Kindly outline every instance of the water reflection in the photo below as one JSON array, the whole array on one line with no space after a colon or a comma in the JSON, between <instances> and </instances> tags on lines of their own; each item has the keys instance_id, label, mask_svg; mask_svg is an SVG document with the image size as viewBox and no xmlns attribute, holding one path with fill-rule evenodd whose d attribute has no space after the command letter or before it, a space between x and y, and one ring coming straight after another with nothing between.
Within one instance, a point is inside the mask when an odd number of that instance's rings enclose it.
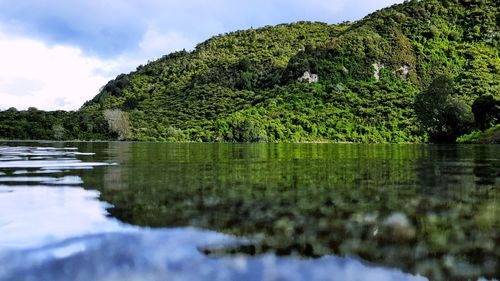
<instances>
[{"instance_id":1,"label":"water reflection","mask_svg":"<svg viewBox=\"0 0 500 281\"><path fill-rule=\"evenodd\" d=\"M68 187L60 187L54 188L43 186L0 186L0 204L2 211L0 215L0 249L7 248L24 248L38 246L48 242L55 241L85 234L116 231L125 229L119 222L108 218L104 208L109 206L97 200L99 193L78 188Z\"/></svg>"},{"instance_id":2,"label":"water reflection","mask_svg":"<svg viewBox=\"0 0 500 281\"><path fill-rule=\"evenodd\" d=\"M0 179L0 249L11 249L33 247L74 236L86 234L107 232L127 229L123 224L114 219L109 218L105 209L111 206L98 200L99 192L92 190L86 190L80 187L83 182L81 177L74 174L75 169L109 165L105 162L93 163L76 158L77 155L84 157L94 153L79 153L75 147L65 148L22 146L0 146L0 168L2 172ZM56 166L61 170L52 170ZM43 156L43 160L38 160Z\"/></svg>"},{"instance_id":3,"label":"water reflection","mask_svg":"<svg viewBox=\"0 0 500 281\"><path fill-rule=\"evenodd\" d=\"M85 184L101 187L102 197L116 206L109 211L121 220L138 225L160 227L171 226L196 226L252 239L259 242L252 249L245 248L240 251L248 254L275 253L279 255L297 255L315 257L327 255L354 256L416 274L422 274L436 280L494 278L500 277L500 254L497 250L500 243L499 173L500 163L500 148L496 146L362 145L286 144L266 145L213 144L164 144L112 143L105 149L111 161L120 162L120 166L104 168L105 173L84 177Z\"/></svg>"},{"instance_id":4,"label":"water reflection","mask_svg":"<svg viewBox=\"0 0 500 281\"><path fill-rule=\"evenodd\" d=\"M407 275L398 270L376 267L354 259L329 257L313 260L300 260L296 258L281 258L271 255L255 257L220 257L208 258L200 252L207 247L243 243L229 236L207 231L184 228L152 231L144 230L139 233L104 234L71 239L36 249L0 255L0 280L40 280L61 281L72 280L76 281L99 280L177 280L181 281L204 280L267 280L271 281L286 280L338 280L349 281L353 280L366 281L414 281L428 280L422 277Z\"/></svg>"},{"instance_id":5,"label":"water reflection","mask_svg":"<svg viewBox=\"0 0 500 281\"><path fill-rule=\"evenodd\" d=\"M120 192L134 188L144 188L147 192L159 185L170 168L166 166L160 172L161 178L150 178L152 185L147 185L145 172L153 161L158 161L154 157L137 165L128 166L135 156L140 155L146 151L136 151L132 145L109 144L78 144L80 148L16 146L0 146L0 247L0 280L173 280L331 280L332 276L344 280L426 280L421 277L409 275L397 269L386 269L351 258L326 257L313 260L302 260L298 258L282 258L268 254L257 257L231 256L235 249L254 249L261 246L254 241L218 233L190 228L174 228L154 230L127 225L109 217L105 209L112 206L98 200L100 193L91 188L97 187L108 192ZM200 203L206 204L218 194L201 194ZM133 185L130 179L143 178L142 187ZM204 189L205 182L197 178L195 189ZM171 213L163 215L182 220L185 215ZM293 176L293 188L300 188L299 177ZM237 178L244 185L245 177L243 168ZM143 199L135 194L129 200L138 202ZM213 171L210 165L203 165L206 173ZM247 153L243 151L236 159L245 159ZM110 157L105 153L117 153L117 157ZM185 163L199 163L195 158ZM77 152L86 148L93 152ZM181 154L174 152L175 157L185 157ZM122 162L123 168L112 163ZM83 182L88 189L80 188ZM184 184L191 184L186 178ZM222 185L226 179L220 179Z\"/></svg>"}]
</instances>

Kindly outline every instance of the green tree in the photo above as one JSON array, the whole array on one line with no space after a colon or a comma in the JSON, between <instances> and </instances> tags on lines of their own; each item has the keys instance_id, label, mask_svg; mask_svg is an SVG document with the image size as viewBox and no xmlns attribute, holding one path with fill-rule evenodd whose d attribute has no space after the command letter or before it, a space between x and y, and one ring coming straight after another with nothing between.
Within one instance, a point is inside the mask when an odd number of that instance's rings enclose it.
<instances>
[{"instance_id":1,"label":"green tree","mask_svg":"<svg viewBox=\"0 0 500 281\"><path fill-rule=\"evenodd\" d=\"M470 106L467 105L456 92L454 87L453 80L449 75L441 75L434 79L428 88L417 96L414 104L415 112L423 128L433 142L453 142L457 137L470 131L474 120Z\"/></svg>"},{"instance_id":2,"label":"green tree","mask_svg":"<svg viewBox=\"0 0 500 281\"><path fill-rule=\"evenodd\" d=\"M472 106L472 111L474 115L475 121L477 127L482 130L487 129L499 123L500 119L500 97L495 97L490 94L480 96L480 97L475 100Z\"/></svg>"}]
</instances>

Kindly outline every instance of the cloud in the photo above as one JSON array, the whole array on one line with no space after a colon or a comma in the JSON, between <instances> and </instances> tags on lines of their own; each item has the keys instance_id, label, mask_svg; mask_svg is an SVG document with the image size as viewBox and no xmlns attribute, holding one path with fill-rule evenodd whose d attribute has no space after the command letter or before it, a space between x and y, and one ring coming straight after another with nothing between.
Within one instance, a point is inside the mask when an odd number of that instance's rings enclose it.
<instances>
[{"instance_id":1,"label":"cloud","mask_svg":"<svg viewBox=\"0 0 500 281\"><path fill-rule=\"evenodd\" d=\"M43 82L39 80L36 80L32 78L15 76L11 74L10 77L0 77L0 93L9 93L21 97L25 96L29 96L35 91L43 86Z\"/></svg>"},{"instance_id":2,"label":"cloud","mask_svg":"<svg viewBox=\"0 0 500 281\"><path fill-rule=\"evenodd\" d=\"M83 102L90 99L98 93L98 89L112 77L95 74L95 70L107 67L107 62L84 56L80 50L72 47L58 46L47 46L42 42L32 39L10 36L0 32L0 61L2 62L0 70L0 109L5 109L9 107L15 107L19 109L25 109L31 106L46 110L53 110L57 109L72 110L79 108Z\"/></svg>"},{"instance_id":3,"label":"cloud","mask_svg":"<svg viewBox=\"0 0 500 281\"><path fill-rule=\"evenodd\" d=\"M163 34L159 32L153 28L147 30L139 44L139 46L142 52L148 54L156 54L159 56L175 51L180 50L188 46L192 46L197 42L194 42L179 32L173 31L169 31Z\"/></svg>"},{"instance_id":4,"label":"cloud","mask_svg":"<svg viewBox=\"0 0 500 281\"><path fill-rule=\"evenodd\" d=\"M141 10L131 10L136 7L126 4L130 1L109 0L105 1L93 0L78 0L70 1L48 0L30 0L18 1L0 0L0 20L13 31L32 37L36 37L50 44L57 44L70 45L82 48L87 54L105 56L112 56L134 48L130 44L140 39L144 28L139 20L129 17Z\"/></svg>"}]
</instances>

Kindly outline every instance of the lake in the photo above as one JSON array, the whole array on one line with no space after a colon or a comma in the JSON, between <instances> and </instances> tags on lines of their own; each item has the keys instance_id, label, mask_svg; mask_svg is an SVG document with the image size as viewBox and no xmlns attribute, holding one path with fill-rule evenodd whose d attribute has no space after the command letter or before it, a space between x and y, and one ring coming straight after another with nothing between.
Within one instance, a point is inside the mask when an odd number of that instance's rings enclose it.
<instances>
[{"instance_id":1,"label":"lake","mask_svg":"<svg viewBox=\"0 0 500 281\"><path fill-rule=\"evenodd\" d=\"M0 142L0 280L315 280L494 280L500 278L500 145L364 145L342 144L186 144L99 142L94 143Z\"/></svg>"}]
</instances>

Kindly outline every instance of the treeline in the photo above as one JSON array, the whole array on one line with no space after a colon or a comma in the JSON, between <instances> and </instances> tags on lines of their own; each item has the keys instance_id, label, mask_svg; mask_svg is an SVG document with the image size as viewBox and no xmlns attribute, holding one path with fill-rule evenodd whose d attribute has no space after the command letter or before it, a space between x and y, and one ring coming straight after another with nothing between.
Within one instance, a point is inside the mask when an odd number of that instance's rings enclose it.
<instances>
[{"instance_id":1,"label":"treeline","mask_svg":"<svg viewBox=\"0 0 500 281\"><path fill-rule=\"evenodd\" d=\"M112 140L118 138L118 134L110 130L109 122L104 117L102 112L64 111L43 111L32 107L24 111L19 111L14 108L11 108L4 111L0 111L0 139L35 140Z\"/></svg>"}]
</instances>

